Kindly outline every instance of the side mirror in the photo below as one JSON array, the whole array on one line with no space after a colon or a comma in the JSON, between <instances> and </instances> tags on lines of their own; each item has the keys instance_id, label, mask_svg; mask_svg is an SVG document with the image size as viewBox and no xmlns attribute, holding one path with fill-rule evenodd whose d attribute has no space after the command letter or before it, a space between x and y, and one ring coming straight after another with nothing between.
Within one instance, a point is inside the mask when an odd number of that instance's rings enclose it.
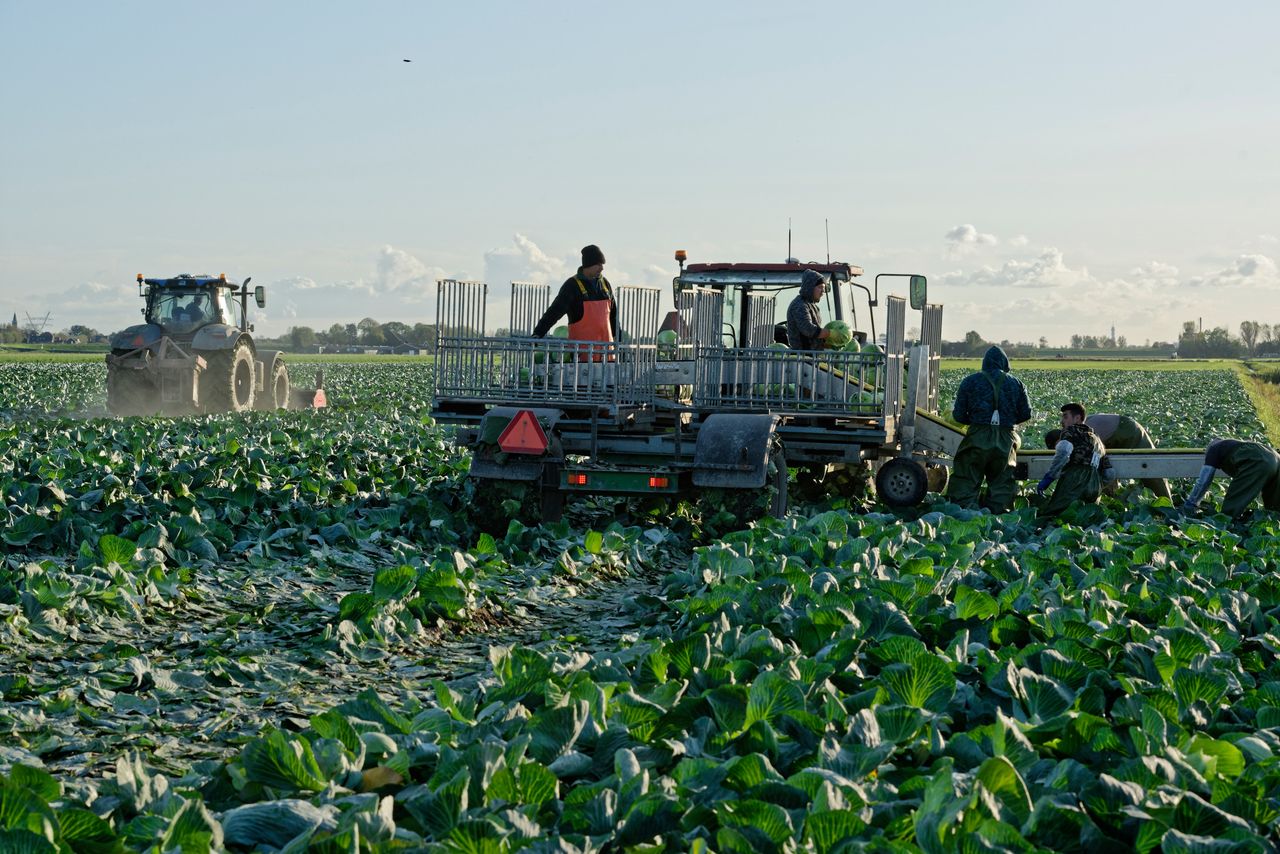
<instances>
[{"instance_id":1,"label":"side mirror","mask_svg":"<svg viewBox=\"0 0 1280 854\"><path fill-rule=\"evenodd\" d=\"M924 308L927 302L927 280L925 276L915 275L911 275L909 281L909 301L910 307L914 310L920 310Z\"/></svg>"},{"instance_id":2,"label":"side mirror","mask_svg":"<svg viewBox=\"0 0 1280 854\"><path fill-rule=\"evenodd\" d=\"M256 304L259 308L265 307L265 287L260 285L255 287L254 292L254 296Z\"/></svg>"}]
</instances>

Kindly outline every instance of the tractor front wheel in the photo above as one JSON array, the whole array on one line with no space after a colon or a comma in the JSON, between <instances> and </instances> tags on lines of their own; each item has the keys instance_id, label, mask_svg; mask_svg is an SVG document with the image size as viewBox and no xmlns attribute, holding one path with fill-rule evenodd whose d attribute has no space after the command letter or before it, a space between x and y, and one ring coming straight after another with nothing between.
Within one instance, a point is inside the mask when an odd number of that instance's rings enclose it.
<instances>
[{"instance_id":1,"label":"tractor front wheel","mask_svg":"<svg viewBox=\"0 0 1280 854\"><path fill-rule=\"evenodd\" d=\"M253 408L255 401L254 353L245 344L239 344L227 351L220 351L206 356L208 364L201 376L201 402L205 412L243 412Z\"/></svg>"}]
</instances>

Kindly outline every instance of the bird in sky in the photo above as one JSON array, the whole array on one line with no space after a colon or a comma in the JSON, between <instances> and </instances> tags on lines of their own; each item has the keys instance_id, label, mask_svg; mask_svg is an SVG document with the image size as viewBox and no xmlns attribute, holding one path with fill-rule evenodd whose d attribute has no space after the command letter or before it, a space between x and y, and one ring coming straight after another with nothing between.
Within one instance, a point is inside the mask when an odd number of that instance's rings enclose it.
<instances>
[{"instance_id":1,"label":"bird in sky","mask_svg":"<svg viewBox=\"0 0 1280 854\"><path fill-rule=\"evenodd\" d=\"M402 60L402 61L406 63L410 63L412 60L406 58Z\"/></svg>"}]
</instances>

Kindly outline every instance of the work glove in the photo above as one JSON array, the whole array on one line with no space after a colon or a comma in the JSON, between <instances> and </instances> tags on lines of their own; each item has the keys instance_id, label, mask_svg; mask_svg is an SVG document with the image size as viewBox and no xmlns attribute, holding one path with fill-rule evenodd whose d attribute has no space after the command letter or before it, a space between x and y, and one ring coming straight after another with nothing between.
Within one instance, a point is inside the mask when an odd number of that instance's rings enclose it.
<instances>
[{"instance_id":1,"label":"work glove","mask_svg":"<svg viewBox=\"0 0 1280 854\"><path fill-rule=\"evenodd\" d=\"M1038 483L1036 487L1036 491L1038 495L1043 495L1044 493L1052 482L1052 479L1046 474Z\"/></svg>"}]
</instances>

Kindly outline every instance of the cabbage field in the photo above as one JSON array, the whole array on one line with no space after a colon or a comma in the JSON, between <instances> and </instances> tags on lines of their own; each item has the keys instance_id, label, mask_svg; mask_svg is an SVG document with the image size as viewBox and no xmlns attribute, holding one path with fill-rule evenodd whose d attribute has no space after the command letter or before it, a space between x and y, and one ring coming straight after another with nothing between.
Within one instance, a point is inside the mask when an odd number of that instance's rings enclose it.
<instances>
[{"instance_id":1,"label":"cabbage field","mask_svg":"<svg viewBox=\"0 0 1280 854\"><path fill-rule=\"evenodd\" d=\"M0 851L896 851L1272 851L1280 837L1280 518L1261 513L1243 525L1210 514L1189 519L1131 489L1044 528L1029 505L1001 517L962 511L938 497L906 514L831 497L721 537L707 535L694 505L661 510L598 500L570 506L564 523L481 534L465 478L468 460L428 418L432 368L427 361L325 364L331 410L167 419L107 418L100 363L0 363ZM1216 435L1261 440L1265 433L1231 370L1180 371L1020 370L1037 414L1026 441L1035 443L1067 399L1137 416L1162 445L1201 446ZM946 370L943 397L948 404L964 371Z\"/></svg>"}]
</instances>

